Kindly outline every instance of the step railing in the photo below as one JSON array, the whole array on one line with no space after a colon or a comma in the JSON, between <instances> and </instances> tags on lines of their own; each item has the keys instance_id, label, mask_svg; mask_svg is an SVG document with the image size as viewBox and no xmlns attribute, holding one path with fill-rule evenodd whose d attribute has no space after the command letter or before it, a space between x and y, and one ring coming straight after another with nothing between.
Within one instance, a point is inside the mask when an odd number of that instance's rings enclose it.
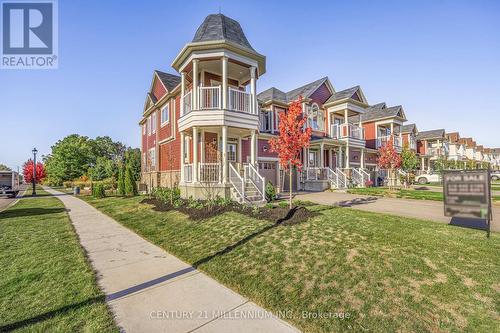
<instances>
[{"instance_id":1,"label":"step railing","mask_svg":"<svg viewBox=\"0 0 500 333\"><path fill-rule=\"evenodd\" d=\"M202 87L198 87L199 105L199 110L204 110L221 109L221 99L222 99L220 86L212 86Z\"/></svg>"},{"instance_id":2,"label":"step railing","mask_svg":"<svg viewBox=\"0 0 500 333\"><path fill-rule=\"evenodd\" d=\"M332 188L339 188L339 176L337 172L328 167L327 170L327 177L330 182Z\"/></svg>"},{"instance_id":3,"label":"step railing","mask_svg":"<svg viewBox=\"0 0 500 333\"><path fill-rule=\"evenodd\" d=\"M257 190L261 196L263 201L265 200L265 178L260 175L254 165L253 165L249 163L245 165L244 177L245 181L250 180L255 186Z\"/></svg>"},{"instance_id":4,"label":"step railing","mask_svg":"<svg viewBox=\"0 0 500 333\"><path fill-rule=\"evenodd\" d=\"M366 169L360 168L359 170L361 174L363 177L363 187L365 187L367 183L367 182L371 181L371 177L370 173L365 170Z\"/></svg>"},{"instance_id":5,"label":"step railing","mask_svg":"<svg viewBox=\"0 0 500 333\"><path fill-rule=\"evenodd\" d=\"M360 169L355 168L351 168L351 178L354 184L358 186L364 186L363 180L363 176L359 170Z\"/></svg>"},{"instance_id":6,"label":"step railing","mask_svg":"<svg viewBox=\"0 0 500 333\"><path fill-rule=\"evenodd\" d=\"M229 181L231 185L238 194L241 199L242 202L246 201L245 200L245 181L238 171L236 170L232 164L229 164Z\"/></svg>"},{"instance_id":7,"label":"step railing","mask_svg":"<svg viewBox=\"0 0 500 333\"><path fill-rule=\"evenodd\" d=\"M338 188L346 188L347 186L347 176L340 168L336 168L336 172L338 176L338 182L337 180Z\"/></svg>"}]
</instances>

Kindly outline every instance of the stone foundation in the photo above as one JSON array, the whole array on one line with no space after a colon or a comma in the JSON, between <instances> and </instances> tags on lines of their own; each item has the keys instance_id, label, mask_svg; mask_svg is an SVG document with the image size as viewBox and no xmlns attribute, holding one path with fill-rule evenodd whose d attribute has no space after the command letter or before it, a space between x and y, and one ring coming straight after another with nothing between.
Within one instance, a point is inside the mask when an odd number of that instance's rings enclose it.
<instances>
[{"instance_id":1,"label":"stone foundation","mask_svg":"<svg viewBox=\"0 0 500 333\"><path fill-rule=\"evenodd\" d=\"M179 187L182 198L187 198L191 197L195 199L206 199L211 193L213 197L218 196L222 198L231 198L231 194L230 185L216 184L209 186L198 183L187 183L183 184L180 184Z\"/></svg>"},{"instance_id":2,"label":"stone foundation","mask_svg":"<svg viewBox=\"0 0 500 333\"><path fill-rule=\"evenodd\" d=\"M302 189L306 191L313 191L320 192L330 188L330 182L327 180L309 180L302 183Z\"/></svg>"}]
</instances>

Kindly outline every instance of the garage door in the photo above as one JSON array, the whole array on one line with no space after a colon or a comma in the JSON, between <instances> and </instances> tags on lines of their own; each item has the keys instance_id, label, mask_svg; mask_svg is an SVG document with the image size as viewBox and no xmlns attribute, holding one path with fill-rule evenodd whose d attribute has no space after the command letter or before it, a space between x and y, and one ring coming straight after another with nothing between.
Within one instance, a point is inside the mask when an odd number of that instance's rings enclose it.
<instances>
[{"instance_id":1,"label":"garage door","mask_svg":"<svg viewBox=\"0 0 500 333\"><path fill-rule=\"evenodd\" d=\"M266 183L269 181L274 185L277 185L277 172L278 162L269 162L259 161L259 172L261 176L265 177Z\"/></svg>"}]
</instances>

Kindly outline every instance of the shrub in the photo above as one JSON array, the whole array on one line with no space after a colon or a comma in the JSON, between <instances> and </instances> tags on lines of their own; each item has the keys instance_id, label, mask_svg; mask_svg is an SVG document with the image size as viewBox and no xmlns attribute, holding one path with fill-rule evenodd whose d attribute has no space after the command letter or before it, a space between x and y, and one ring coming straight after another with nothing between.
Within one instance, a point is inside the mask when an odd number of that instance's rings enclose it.
<instances>
[{"instance_id":1,"label":"shrub","mask_svg":"<svg viewBox=\"0 0 500 333\"><path fill-rule=\"evenodd\" d=\"M267 202L270 202L275 200L277 196L276 195L276 190L274 186L271 182L269 182L266 184L265 191L265 195Z\"/></svg>"},{"instance_id":2,"label":"shrub","mask_svg":"<svg viewBox=\"0 0 500 333\"><path fill-rule=\"evenodd\" d=\"M125 189L125 173L124 166L123 164L119 166L118 181L118 194L120 195L124 195L126 194Z\"/></svg>"},{"instance_id":3,"label":"shrub","mask_svg":"<svg viewBox=\"0 0 500 333\"><path fill-rule=\"evenodd\" d=\"M92 184L92 196L95 198L103 198L106 196L105 191L104 185L101 183L95 183L97 184Z\"/></svg>"},{"instance_id":4,"label":"shrub","mask_svg":"<svg viewBox=\"0 0 500 333\"><path fill-rule=\"evenodd\" d=\"M72 188L74 186L72 181L64 181L63 183L63 187L68 188Z\"/></svg>"},{"instance_id":5,"label":"shrub","mask_svg":"<svg viewBox=\"0 0 500 333\"><path fill-rule=\"evenodd\" d=\"M125 177L125 194L128 196L134 196L138 195L137 185L134 177L133 172L131 167L127 166L126 168Z\"/></svg>"},{"instance_id":6,"label":"shrub","mask_svg":"<svg viewBox=\"0 0 500 333\"><path fill-rule=\"evenodd\" d=\"M174 206L178 205L178 206L182 204L182 202L180 199L180 189L176 187L172 188L160 187L158 187L154 189L152 193L154 198L164 203L166 203L170 204L172 199L172 203Z\"/></svg>"}]
</instances>

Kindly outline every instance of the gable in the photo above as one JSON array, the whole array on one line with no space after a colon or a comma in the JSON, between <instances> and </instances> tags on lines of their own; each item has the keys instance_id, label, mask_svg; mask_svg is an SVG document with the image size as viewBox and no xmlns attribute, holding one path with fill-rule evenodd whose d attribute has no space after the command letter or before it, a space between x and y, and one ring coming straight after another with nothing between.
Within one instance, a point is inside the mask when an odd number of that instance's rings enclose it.
<instances>
[{"instance_id":1,"label":"gable","mask_svg":"<svg viewBox=\"0 0 500 333\"><path fill-rule=\"evenodd\" d=\"M332 94L325 81L322 85L321 85L311 94L309 98L315 102L322 105L323 104L327 101Z\"/></svg>"},{"instance_id":2,"label":"gable","mask_svg":"<svg viewBox=\"0 0 500 333\"><path fill-rule=\"evenodd\" d=\"M360 97L358 92L354 93L351 97L351 99L361 102L362 102L361 97Z\"/></svg>"},{"instance_id":3,"label":"gable","mask_svg":"<svg viewBox=\"0 0 500 333\"><path fill-rule=\"evenodd\" d=\"M151 92L157 100L161 99L167 92L166 88L165 87L161 81L160 81L156 75L155 76L152 87Z\"/></svg>"}]
</instances>

